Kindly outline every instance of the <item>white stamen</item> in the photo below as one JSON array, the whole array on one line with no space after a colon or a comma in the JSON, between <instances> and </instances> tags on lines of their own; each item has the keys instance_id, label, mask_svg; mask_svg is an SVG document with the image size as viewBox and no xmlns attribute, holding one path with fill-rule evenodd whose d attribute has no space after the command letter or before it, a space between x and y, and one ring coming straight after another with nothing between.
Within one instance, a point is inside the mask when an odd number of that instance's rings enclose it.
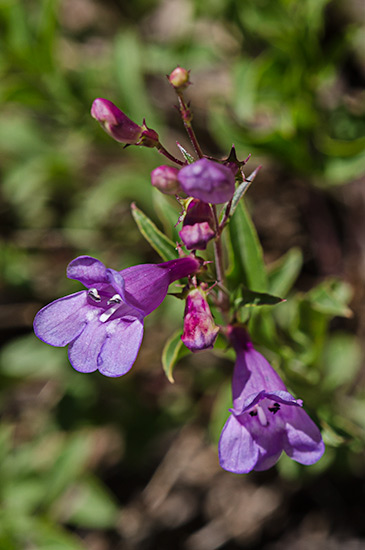
<instances>
[{"instance_id":1,"label":"white stamen","mask_svg":"<svg viewBox=\"0 0 365 550\"><path fill-rule=\"evenodd\" d=\"M121 305L117 304L111 307L100 315L99 320L103 323L107 321L117 310L120 306Z\"/></svg>"},{"instance_id":2,"label":"white stamen","mask_svg":"<svg viewBox=\"0 0 365 550\"><path fill-rule=\"evenodd\" d=\"M101 301L101 298L96 288L90 288L88 291L88 296L94 300L94 301L99 302Z\"/></svg>"},{"instance_id":3,"label":"white stamen","mask_svg":"<svg viewBox=\"0 0 365 550\"><path fill-rule=\"evenodd\" d=\"M259 405L257 408L257 412L259 421L262 426L266 426L268 423L268 421L265 414L264 410Z\"/></svg>"},{"instance_id":4,"label":"white stamen","mask_svg":"<svg viewBox=\"0 0 365 550\"><path fill-rule=\"evenodd\" d=\"M118 304L122 302L122 299L120 295L118 294L116 294L112 296L113 297L109 299L107 303L108 305L113 304Z\"/></svg>"}]
</instances>

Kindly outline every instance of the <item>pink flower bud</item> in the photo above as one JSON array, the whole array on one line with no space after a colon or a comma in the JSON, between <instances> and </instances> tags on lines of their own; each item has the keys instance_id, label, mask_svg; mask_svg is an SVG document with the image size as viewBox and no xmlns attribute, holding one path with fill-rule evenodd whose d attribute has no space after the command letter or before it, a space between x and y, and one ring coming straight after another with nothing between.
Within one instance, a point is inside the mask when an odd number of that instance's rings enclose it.
<instances>
[{"instance_id":1,"label":"pink flower bud","mask_svg":"<svg viewBox=\"0 0 365 550\"><path fill-rule=\"evenodd\" d=\"M182 90L188 87L190 83L189 80L189 71L185 69L178 66L171 73L168 78L173 87L178 90Z\"/></svg>"},{"instance_id":2,"label":"pink flower bud","mask_svg":"<svg viewBox=\"0 0 365 550\"><path fill-rule=\"evenodd\" d=\"M149 147L154 147L159 143L158 139L158 135L154 130L147 128L144 121L143 126L139 126L131 120L118 108L109 100L101 98L96 98L92 104L91 113L92 117L97 120L108 134L117 141L126 144L143 145Z\"/></svg>"},{"instance_id":3,"label":"pink flower bud","mask_svg":"<svg viewBox=\"0 0 365 550\"><path fill-rule=\"evenodd\" d=\"M194 352L205 349L212 348L220 328L216 326L206 298L206 292L200 287L190 291L187 297L184 318L184 331L181 338L186 347Z\"/></svg>"},{"instance_id":4,"label":"pink flower bud","mask_svg":"<svg viewBox=\"0 0 365 550\"><path fill-rule=\"evenodd\" d=\"M179 233L179 235L187 249L190 250L195 249L202 250L206 249L207 243L215 236L214 225L214 221L211 209L209 205L197 199L193 199L189 202L183 223L183 226Z\"/></svg>"},{"instance_id":5,"label":"pink flower bud","mask_svg":"<svg viewBox=\"0 0 365 550\"><path fill-rule=\"evenodd\" d=\"M165 194L174 194L178 192L180 188L180 186L177 178L179 170L178 168L166 165L162 165L154 169L151 173L151 184L155 187L160 191Z\"/></svg>"}]
</instances>

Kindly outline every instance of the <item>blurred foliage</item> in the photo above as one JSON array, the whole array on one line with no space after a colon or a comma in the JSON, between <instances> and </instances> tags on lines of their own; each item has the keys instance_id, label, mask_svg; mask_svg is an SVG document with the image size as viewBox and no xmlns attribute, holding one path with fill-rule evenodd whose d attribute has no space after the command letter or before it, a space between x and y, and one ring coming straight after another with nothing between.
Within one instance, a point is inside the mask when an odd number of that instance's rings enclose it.
<instances>
[{"instance_id":1,"label":"blurred foliage","mask_svg":"<svg viewBox=\"0 0 365 550\"><path fill-rule=\"evenodd\" d=\"M220 341L215 354L191 362L190 369L177 365L178 382L172 387L164 380L159 358L164 338L181 325L183 303L170 297L147 322L146 341L132 375L119 380L103 380L97 373L86 377L71 370L65 351L47 347L31 334L32 315L44 304L75 289L75 283L65 279L65 265L78 254L91 254L117 269L142 261L156 261L157 256L139 235L128 207L132 199L173 241L177 231L170 226L179 209L149 185L149 173L161 160L155 152L131 147L125 150L102 132L88 114L94 97L108 97L138 123L145 120L160 133L163 144L179 155L175 140L187 145L172 105L174 96L163 76L179 64L192 70L191 96L197 130L207 153L227 155L233 141L242 157L251 152L268 168L268 181L273 174L288 185L299 178L303 189L313 184L339 204L338 211L346 210L346 199L333 186L358 180L364 167L364 25L356 3L322 0L175 0L171 2L74 0L0 0L0 152L1 164L0 249L2 348L0 359L0 550L85 548L87 531L116 529L124 510L120 487L128 476L120 474L116 488L108 480L108 472L126 471L143 483L156 465L155 442L185 423L200 422L206 413L204 395L215 400L211 423L212 439L218 438L230 401L229 380L231 369L222 369L218 361L231 356ZM248 209L238 208L230 228L231 236L245 226L243 247L234 251L241 256L230 272L230 284L247 281L253 290L289 298L275 307L242 308L241 314L272 364L282 373L292 391L303 398L311 415L316 411L328 448L325 458L315 467L307 470L283 457L278 467L281 476L299 482L330 467L343 474L363 473L361 462L365 436L365 399L361 367L363 355L351 321L335 325L331 319L337 315L348 319L351 287L337 278L321 281L321 273L311 274L316 286L309 292L305 281L294 287L304 268L301 252L281 241L268 255L277 259L264 274L262 251L248 213L255 210L255 201ZM277 188L271 188L271 209L275 207Z\"/></svg>"}]
</instances>

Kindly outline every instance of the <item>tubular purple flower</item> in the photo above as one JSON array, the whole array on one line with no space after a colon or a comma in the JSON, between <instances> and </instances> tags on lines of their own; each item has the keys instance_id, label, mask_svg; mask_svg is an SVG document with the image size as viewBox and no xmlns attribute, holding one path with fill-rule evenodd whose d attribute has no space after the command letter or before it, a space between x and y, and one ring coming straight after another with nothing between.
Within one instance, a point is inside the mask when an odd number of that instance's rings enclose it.
<instances>
[{"instance_id":1,"label":"tubular purple flower","mask_svg":"<svg viewBox=\"0 0 365 550\"><path fill-rule=\"evenodd\" d=\"M113 377L121 376L130 370L137 356L143 335L143 321L146 316L159 306L166 296L169 284L199 270L199 261L192 257L181 258L155 265L151 264L138 265L119 271L108 269L97 259L87 256L82 256L75 259L67 266L67 278L79 280L87 289L56 300L39 311L34 319L34 330L37 337L48 344L61 347L69 345L69 360L76 370L86 373L98 370L106 376Z\"/></svg>"},{"instance_id":2,"label":"tubular purple flower","mask_svg":"<svg viewBox=\"0 0 365 550\"><path fill-rule=\"evenodd\" d=\"M165 194L175 194L179 191L180 187L178 180L178 174L179 170L178 168L166 165L161 165L153 170L151 173L151 184L155 187L160 191Z\"/></svg>"},{"instance_id":3,"label":"tubular purple flower","mask_svg":"<svg viewBox=\"0 0 365 550\"><path fill-rule=\"evenodd\" d=\"M239 326L229 327L228 334L237 355L232 384L233 402L233 410L222 431L219 443L219 461L223 469L236 473L247 473L253 470L262 471L270 468L276 463L283 451L292 459L302 464L311 465L318 461L324 453L324 444L319 429L302 408L302 401L294 398L288 391L280 377L261 354L254 349L244 328Z\"/></svg>"},{"instance_id":4,"label":"tubular purple flower","mask_svg":"<svg viewBox=\"0 0 365 550\"><path fill-rule=\"evenodd\" d=\"M179 235L187 249L190 250L195 249L202 250L206 249L208 242L215 236L213 215L210 205L197 199L192 199L188 204L183 222L183 226L179 233Z\"/></svg>"},{"instance_id":5,"label":"tubular purple flower","mask_svg":"<svg viewBox=\"0 0 365 550\"><path fill-rule=\"evenodd\" d=\"M186 347L194 352L214 347L213 346L220 328L216 326L206 298L206 292L200 287L190 291L187 297L184 318L184 331L181 338Z\"/></svg>"},{"instance_id":6,"label":"tubular purple flower","mask_svg":"<svg viewBox=\"0 0 365 550\"><path fill-rule=\"evenodd\" d=\"M127 144L142 145L149 147L156 147L159 143L158 135L154 130L147 128L144 121L143 126L139 126L131 120L118 108L109 100L101 98L96 98L93 103L91 110L91 116L98 121L106 132L114 139L119 142Z\"/></svg>"},{"instance_id":7,"label":"tubular purple flower","mask_svg":"<svg viewBox=\"0 0 365 550\"><path fill-rule=\"evenodd\" d=\"M214 161L203 158L195 162L182 168L179 172L178 178L182 189L188 195L201 200L207 203L216 204L227 202L232 198L235 188L235 180L233 172L227 167Z\"/></svg>"}]
</instances>

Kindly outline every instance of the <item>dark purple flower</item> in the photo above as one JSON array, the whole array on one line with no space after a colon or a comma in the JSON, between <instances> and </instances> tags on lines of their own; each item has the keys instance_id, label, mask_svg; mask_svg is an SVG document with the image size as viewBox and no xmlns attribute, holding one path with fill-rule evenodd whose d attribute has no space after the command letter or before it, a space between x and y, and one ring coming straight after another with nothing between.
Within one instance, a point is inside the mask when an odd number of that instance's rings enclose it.
<instances>
[{"instance_id":1,"label":"dark purple flower","mask_svg":"<svg viewBox=\"0 0 365 550\"><path fill-rule=\"evenodd\" d=\"M233 173L228 167L213 161L204 158L182 168L179 173L178 178L182 189L188 195L201 200L207 203L218 204L226 202L232 198L235 188L235 179Z\"/></svg>"},{"instance_id":2,"label":"dark purple flower","mask_svg":"<svg viewBox=\"0 0 365 550\"><path fill-rule=\"evenodd\" d=\"M101 98L96 98L92 104L91 113L92 117L98 121L109 135L117 141L126 144L143 145L149 147L153 147L157 146L159 142L158 135L154 130L150 129L143 122L143 126L139 126L131 120L118 108L109 100Z\"/></svg>"},{"instance_id":3,"label":"dark purple flower","mask_svg":"<svg viewBox=\"0 0 365 550\"><path fill-rule=\"evenodd\" d=\"M64 346L69 344L69 358L73 367L80 372L92 372L98 369L102 374L112 377L120 376L129 371L137 356L143 335L143 321L146 316L159 306L165 297L170 283L196 271L200 263L194 258L190 257L178 259L155 265L147 264L130 267L119 272L105 267L99 260L88 256L81 256L72 261L67 267L67 277L80 281L87 289L54 301L39 311L34 320L34 330L38 338L53 346Z\"/></svg>"},{"instance_id":4,"label":"dark purple flower","mask_svg":"<svg viewBox=\"0 0 365 550\"><path fill-rule=\"evenodd\" d=\"M224 427L219 442L219 458L221 466L226 470L236 473L247 473L253 470L265 470L276 464L283 450L292 459L302 464L311 465L320 459L324 451L324 445L319 429L302 408L302 401L295 399L287 390L282 380L262 355L254 349L243 327L235 326L229 328L229 337L237 354L232 386L233 400L233 408L231 414Z\"/></svg>"},{"instance_id":5,"label":"dark purple flower","mask_svg":"<svg viewBox=\"0 0 365 550\"><path fill-rule=\"evenodd\" d=\"M206 292L200 287L190 291L187 297L184 318L184 331L181 338L183 342L190 350L194 352L214 347L213 346L219 330L215 323L206 298Z\"/></svg>"},{"instance_id":6,"label":"dark purple flower","mask_svg":"<svg viewBox=\"0 0 365 550\"><path fill-rule=\"evenodd\" d=\"M151 173L151 184L155 187L160 191L165 194L175 194L179 191L180 187L178 180L178 174L179 170L178 168L166 165L161 165L153 170Z\"/></svg>"},{"instance_id":7,"label":"dark purple flower","mask_svg":"<svg viewBox=\"0 0 365 550\"><path fill-rule=\"evenodd\" d=\"M183 222L183 226L179 233L179 235L187 249L191 250L196 249L202 250L206 249L208 242L215 236L213 215L210 205L201 201L198 199L192 199L188 204Z\"/></svg>"}]
</instances>

